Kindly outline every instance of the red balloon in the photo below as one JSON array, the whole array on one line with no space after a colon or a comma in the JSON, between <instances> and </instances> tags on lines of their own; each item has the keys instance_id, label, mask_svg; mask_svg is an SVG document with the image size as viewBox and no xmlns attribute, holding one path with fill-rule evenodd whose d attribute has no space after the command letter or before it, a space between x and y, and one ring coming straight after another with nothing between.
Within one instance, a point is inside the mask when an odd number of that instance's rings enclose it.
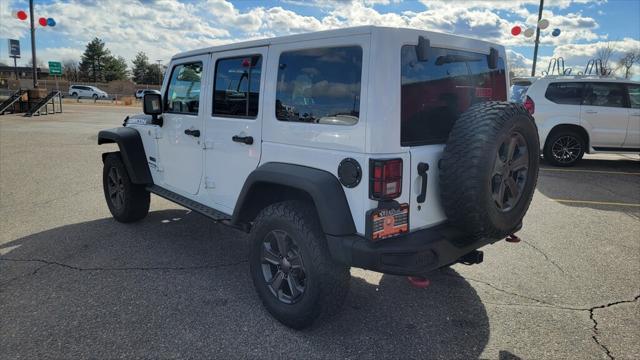
<instances>
[{"instance_id":1,"label":"red balloon","mask_svg":"<svg viewBox=\"0 0 640 360\"><path fill-rule=\"evenodd\" d=\"M38 19L38 23L42 26L44 27L47 26L47 19L43 17L42 17Z\"/></svg>"},{"instance_id":2,"label":"red balloon","mask_svg":"<svg viewBox=\"0 0 640 360\"><path fill-rule=\"evenodd\" d=\"M19 20L25 20L27 19L27 15L25 11L21 10L18 10L20 11L17 11L16 15Z\"/></svg>"},{"instance_id":3,"label":"red balloon","mask_svg":"<svg viewBox=\"0 0 640 360\"><path fill-rule=\"evenodd\" d=\"M522 30L521 27L516 25L511 30L511 34L514 36L516 36L520 34Z\"/></svg>"}]
</instances>

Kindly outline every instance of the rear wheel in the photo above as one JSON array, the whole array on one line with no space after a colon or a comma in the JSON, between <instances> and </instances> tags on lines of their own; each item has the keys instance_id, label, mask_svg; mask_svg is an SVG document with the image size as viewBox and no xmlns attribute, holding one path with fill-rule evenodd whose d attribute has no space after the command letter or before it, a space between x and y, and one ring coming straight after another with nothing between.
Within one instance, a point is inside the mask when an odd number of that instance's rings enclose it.
<instances>
[{"instance_id":1,"label":"rear wheel","mask_svg":"<svg viewBox=\"0 0 640 360\"><path fill-rule=\"evenodd\" d=\"M544 157L546 161L555 166L566 167L574 166L583 157L586 147L586 142L580 133L572 130L563 130L554 132L548 137L544 150Z\"/></svg>"},{"instance_id":2,"label":"rear wheel","mask_svg":"<svg viewBox=\"0 0 640 360\"><path fill-rule=\"evenodd\" d=\"M124 223L137 221L145 217L148 213L150 202L150 193L146 190L144 185L137 184L133 184L130 179L119 153L112 153L107 155L104 162L103 175L103 188L107 204L111 213L116 220Z\"/></svg>"},{"instance_id":3,"label":"rear wheel","mask_svg":"<svg viewBox=\"0 0 640 360\"><path fill-rule=\"evenodd\" d=\"M350 276L348 267L332 261L327 246L325 237L313 208L304 202L291 201L270 205L261 212L254 223L250 237L250 262L251 276L259 297L270 314L283 324L293 328L300 329L310 326L317 318L335 313L341 306L348 292Z\"/></svg>"}]
</instances>

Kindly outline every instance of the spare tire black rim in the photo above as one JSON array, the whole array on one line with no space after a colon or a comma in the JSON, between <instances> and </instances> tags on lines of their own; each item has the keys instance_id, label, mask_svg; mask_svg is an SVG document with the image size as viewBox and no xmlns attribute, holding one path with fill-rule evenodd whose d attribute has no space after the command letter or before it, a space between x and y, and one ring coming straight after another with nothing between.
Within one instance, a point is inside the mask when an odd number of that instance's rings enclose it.
<instances>
[{"instance_id":1,"label":"spare tire black rim","mask_svg":"<svg viewBox=\"0 0 640 360\"><path fill-rule=\"evenodd\" d=\"M300 300L305 291L306 285L306 277L304 265L298 248L289 234L282 230L273 230L266 235L264 239L261 254L261 263L262 273L267 286L271 293L280 301L287 304L292 304Z\"/></svg>"},{"instance_id":2,"label":"spare tire black rim","mask_svg":"<svg viewBox=\"0 0 640 360\"><path fill-rule=\"evenodd\" d=\"M576 161L580 155L582 151L582 147L579 140L572 136L566 135L558 138L552 145L551 152L557 162L567 164Z\"/></svg>"},{"instance_id":3,"label":"spare tire black rim","mask_svg":"<svg viewBox=\"0 0 640 360\"><path fill-rule=\"evenodd\" d=\"M526 141L520 132L514 131L500 144L497 154L491 178L491 187L492 197L496 205L500 211L505 212L509 211L516 205L523 194L527 179L527 174L529 167L529 154Z\"/></svg>"}]
</instances>

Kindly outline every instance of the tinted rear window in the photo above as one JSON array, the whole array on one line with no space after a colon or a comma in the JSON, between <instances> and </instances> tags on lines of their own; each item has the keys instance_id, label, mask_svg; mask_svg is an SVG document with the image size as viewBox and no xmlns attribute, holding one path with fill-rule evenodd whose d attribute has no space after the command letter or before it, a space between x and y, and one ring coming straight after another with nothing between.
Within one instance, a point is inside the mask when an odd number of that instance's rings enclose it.
<instances>
[{"instance_id":1,"label":"tinted rear window","mask_svg":"<svg viewBox=\"0 0 640 360\"><path fill-rule=\"evenodd\" d=\"M276 108L276 116L278 120L285 121L340 125L352 125L358 122L359 114L363 49L358 46L345 46L343 47L331 47L284 52L280 55L277 79Z\"/></svg>"},{"instance_id":2,"label":"tinted rear window","mask_svg":"<svg viewBox=\"0 0 640 360\"><path fill-rule=\"evenodd\" d=\"M505 68L503 59L499 58L497 69L489 69L487 55L439 48L431 48L428 60L421 63L417 59L415 46L403 46L401 56L401 146L410 146L441 143L445 142L454 123L461 113L477 102L507 99Z\"/></svg>"},{"instance_id":3,"label":"tinted rear window","mask_svg":"<svg viewBox=\"0 0 640 360\"><path fill-rule=\"evenodd\" d=\"M549 84L545 93L545 98L557 104L578 105L582 103L584 83L576 82L564 82L560 83L553 83Z\"/></svg>"}]
</instances>

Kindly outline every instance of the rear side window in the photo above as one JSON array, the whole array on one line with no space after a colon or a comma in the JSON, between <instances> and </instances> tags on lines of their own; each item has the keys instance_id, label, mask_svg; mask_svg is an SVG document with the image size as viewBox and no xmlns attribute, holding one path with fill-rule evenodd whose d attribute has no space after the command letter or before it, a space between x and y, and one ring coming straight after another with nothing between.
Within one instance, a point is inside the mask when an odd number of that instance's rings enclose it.
<instances>
[{"instance_id":1,"label":"rear side window","mask_svg":"<svg viewBox=\"0 0 640 360\"><path fill-rule=\"evenodd\" d=\"M167 91L165 103L165 112L188 114L198 114L199 102L201 86L201 79L203 66L201 62L193 62L195 63L181 64L177 65L173 68Z\"/></svg>"},{"instance_id":2,"label":"rear side window","mask_svg":"<svg viewBox=\"0 0 640 360\"><path fill-rule=\"evenodd\" d=\"M411 146L444 143L456 119L474 103L492 100L507 100L505 68L503 59L499 57L497 69L489 69L487 55L440 48L431 48L428 60L423 62L417 61L416 46L403 46L401 52L401 146Z\"/></svg>"},{"instance_id":3,"label":"rear side window","mask_svg":"<svg viewBox=\"0 0 640 360\"><path fill-rule=\"evenodd\" d=\"M284 52L280 55L277 82L276 105L276 116L279 121L286 121L341 125L352 125L357 123L359 116L363 49L358 46L347 46L345 47L333 47Z\"/></svg>"},{"instance_id":4,"label":"rear side window","mask_svg":"<svg viewBox=\"0 0 640 360\"><path fill-rule=\"evenodd\" d=\"M255 118L258 113L259 94L261 73L261 55L248 56L238 57L217 60L216 64L214 88L214 98L213 115L237 117L248 117Z\"/></svg>"},{"instance_id":5,"label":"rear side window","mask_svg":"<svg viewBox=\"0 0 640 360\"><path fill-rule=\"evenodd\" d=\"M623 84L615 83L610 83L592 82L587 85L584 100L584 105L611 107L625 107L625 101L626 93Z\"/></svg>"},{"instance_id":6,"label":"rear side window","mask_svg":"<svg viewBox=\"0 0 640 360\"><path fill-rule=\"evenodd\" d=\"M574 105L581 105L583 99L584 83L576 82L562 82L560 83L551 83L549 84L545 93L545 98L557 104Z\"/></svg>"}]
</instances>

